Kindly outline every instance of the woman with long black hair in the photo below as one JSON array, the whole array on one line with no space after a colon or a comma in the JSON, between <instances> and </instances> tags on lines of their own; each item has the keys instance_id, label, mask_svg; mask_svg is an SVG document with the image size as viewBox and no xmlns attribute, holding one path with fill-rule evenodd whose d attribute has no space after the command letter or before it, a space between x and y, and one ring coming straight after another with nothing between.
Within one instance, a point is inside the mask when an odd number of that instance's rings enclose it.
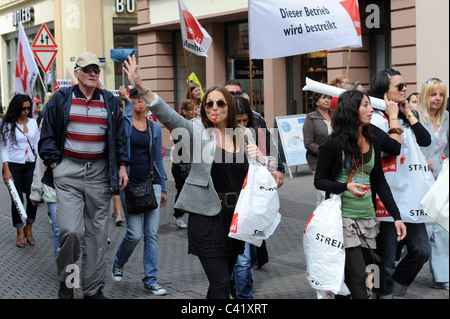
<instances>
[{"instance_id":1,"label":"woman with long black hair","mask_svg":"<svg viewBox=\"0 0 450 319\"><path fill-rule=\"evenodd\" d=\"M22 200L22 194L26 192L26 199L27 203L26 208L27 219L25 227L23 222L14 204L11 205L11 210L13 226L17 229L17 239L16 243L17 247L21 248L25 247L25 236L27 242L31 245L35 245L35 241L32 231L32 225L36 216L37 206L34 206L29 199L35 166L38 143L40 136L36 120L32 118L32 100L28 95L16 94L10 102L8 109L0 126L0 138L3 167L3 179L6 186L10 179L13 181L18 193Z\"/></svg>"},{"instance_id":2,"label":"woman with long black hair","mask_svg":"<svg viewBox=\"0 0 450 319\"><path fill-rule=\"evenodd\" d=\"M400 214L384 176L381 161L380 148L369 124L373 112L368 95L360 91L346 91L339 96L338 105L332 120L333 124L333 133L326 138L319 148L314 184L317 189L325 191L327 199L330 194L342 194L342 208L344 243L346 253L345 272L345 281L354 299L368 299L368 292L366 286L366 264L370 263L368 251L376 248L375 238L378 232L378 223L375 217L376 203L375 199L376 193L381 198L390 214L394 217L397 234L397 241L403 239L406 234L406 228L401 219Z\"/></svg>"},{"instance_id":3,"label":"woman with long black hair","mask_svg":"<svg viewBox=\"0 0 450 319\"><path fill-rule=\"evenodd\" d=\"M432 221L423 211L420 203L423 197L435 181L419 148L430 145L431 141L431 136L425 128L418 120L418 113L411 108L407 100L407 84L399 71L394 69L387 69L378 72L371 81L370 94L374 97L385 99L387 106L385 111L377 110L373 113L371 123L380 130L385 137L389 134L389 138L379 142L383 147L387 140L397 140L400 145L400 152L394 154L386 150L382 154L383 166L385 170L385 177L390 188L403 220L408 230L408 235L401 244L396 241L396 231L392 223L393 219L385 212L381 205L377 213L380 224L380 233L377 237L377 245L382 261L379 265L380 269L380 287L377 291L377 297L381 299L391 299L395 296L404 296L408 288L429 258L431 249L425 224ZM407 254L397 263L398 256L403 246L407 246ZM397 112L391 111L397 108Z\"/></svg>"}]
</instances>

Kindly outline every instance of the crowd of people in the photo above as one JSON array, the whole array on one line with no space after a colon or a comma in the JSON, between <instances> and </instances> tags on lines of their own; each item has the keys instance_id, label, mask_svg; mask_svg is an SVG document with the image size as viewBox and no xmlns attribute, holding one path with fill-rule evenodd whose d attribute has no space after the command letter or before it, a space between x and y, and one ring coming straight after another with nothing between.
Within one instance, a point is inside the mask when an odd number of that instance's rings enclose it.
<instances>
[{"instance_id":1,"label":"crowd of people","mask_svg":"<svg viewBox=\"0 0 450 319\"><path fill-rule=\"evenodd\" d=\"M186 97L177 112L145 85L140 77L135 55L124 62L124 70L131 85L128 90L120 86L118 100L111 92L96 87L101 71L99 58L88 51L78 56L73 73L79 84L61 89L46 97L42 110L33 114L31 97L19 94L14 96L1 120L0 131L4 183L13 182L19 194L25 193L26 221L22 219L15 205L11 205L12 224L17 230L16 247L36 244L32 231L38 204L46 202L54 233L54 253L59 283L58 299L72 299L75 295L65 268L82 257L81 281L84 299L106 299L102 291L107 273L117 282L122 281L127 262L142 237L144 246L142 283L145 289L156 295L163 295L168 292L157 283L160 209L167 203L166 174L163 164L164 152L160 122L170 130L174 139L176 156L171 168L176 189L173 219L178 228L187 228L189 254L197 256L209 282L206 299L228 299L231 293L237 299L253 299L252 269L258 262L258 256L268 255L264 244L260 247L228 237L235 206L251 160L267 166L279 188L283 185L284 166L278 149L262 115L254 111L239 82L231 80L223 85L210 87L203 93L196 83L188 83ZM407 85L398 70L388 69L378 72L373 78L369 89L340 75L329 83L347 89L338 98L318 93L313 96L313 111L306 116L303 130L308 166L314 175L314 185L318 191L317 206L332 194L342 194L342 213L345 253L345 281L353 299L366 299L370 297L366 284L366 265L376 263L380 268L380 287L374 291L378 299L388 299L404 295L425 263L430 260L432 287L448 289L448 231L438 224L428 225L422 218L411 218L408 207L420 208L420 201L437 178L449 153L449 118L446 86L438 78L431 78L421 85L420 92L406 96ZM127 186L142 183L149 179L158 206L136 214L127 203ZM106 254L111 201L114 205L115 225L126 224L125 233L115 253L113 265L107 265ZM428 168L421 171L421 183L406 182L398 176L414 156L424 160ZM369 95L383 99L387 105L384 111L372 109ZM399 166L397 175L386 170L386 163ZM196 156L192 141L200 143L202 156ZM385 210L384 215L379 215L380 203Z\"/></svg>"}]
</instances>

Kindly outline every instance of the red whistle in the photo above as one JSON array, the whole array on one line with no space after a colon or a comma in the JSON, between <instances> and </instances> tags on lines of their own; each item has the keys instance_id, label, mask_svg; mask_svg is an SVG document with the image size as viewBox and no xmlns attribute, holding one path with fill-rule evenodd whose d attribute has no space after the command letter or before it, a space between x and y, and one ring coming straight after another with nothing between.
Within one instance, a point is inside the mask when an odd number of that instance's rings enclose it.
<instances>
[{"instance_id":1,"label":"red whistle","mask_svg":"<svg viewBox=\"0 0 450 319\"><path fill-rule=\"evenodd\" d=\"M212 121L215 122L217 117L216 113L215 115L214 113L212 116Z\"/></svg>"},{"instance_id":2,"label":"red whistle","mask_svg":"<svg viewBox=\"0 0 450 319\"><path fill-rule=\"evenodd\" d=\"M444 156L441 157L442 161L445 161L446 157Z\"/></svg>"},{"instance_id":3,"label":"red whistle","mask_svg":"<svg viewBox=\"0 0 450 319\"><path fill-rule=\"evenodd\" d=\"M372 187L370 186L365 186L361 188L363 189L361 190L366 191L368 190Z\"/></svg>"},{"instance_id":4,"label":"red whistle","mask_svg":"<svg viewBox=\"0 0 450 319\"><path fill-rule=\"evenodd\" d=\"M144 106L141 104L140 106L139 104L140 109L143 110Z\"/></svg>"}]
</instances>

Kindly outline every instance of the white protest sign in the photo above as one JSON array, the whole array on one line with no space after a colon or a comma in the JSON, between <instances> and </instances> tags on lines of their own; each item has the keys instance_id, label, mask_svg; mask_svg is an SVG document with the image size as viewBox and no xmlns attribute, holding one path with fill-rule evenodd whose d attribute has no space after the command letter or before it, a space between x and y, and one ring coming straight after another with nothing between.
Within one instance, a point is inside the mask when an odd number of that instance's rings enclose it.
<instances>
[{"instance_id":1,"label":"white protest sign","mask_svg":"<svg viewBox=\"0 0 450 319\"><path fill-rule=\"evenodd\" d=\"M343 47L347 46L362 47L360 18L357 0L319 0L315 1L305 0L280 0L276 1L258 0L249 0L249 46L251 59L269 59Z\"/></svg>"}]
</instances>

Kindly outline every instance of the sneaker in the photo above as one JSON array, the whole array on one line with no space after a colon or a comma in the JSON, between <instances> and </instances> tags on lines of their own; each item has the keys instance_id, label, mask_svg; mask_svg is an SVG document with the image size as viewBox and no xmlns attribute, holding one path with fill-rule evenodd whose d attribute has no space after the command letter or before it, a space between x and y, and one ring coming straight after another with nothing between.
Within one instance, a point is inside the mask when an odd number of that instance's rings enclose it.
<instances>
[{"instance_id":1,"label":"sneaker","mask_svg":"<svg viewBox=\"0 0 450 319\"><path fill-rule=\"evenodd\" d=\"M115 220L115 222L116 226L120 226L124 221L125 220L121 217L117 217L116 215Z\"/></svg>"},{"instance_id":2,"label":"sneaker","mask_svg":"<svg viewBox=\"0 0 450 319\"><path fill-rule=\"evenodd\" d=\"M83 299L108 299L108 298L104 296L101 289L100 289L93 295L84 295Z\"/></svg>"},{"instance_id":3,"label":"sneaker","mask_svg":"<svg viewBox=\"0 0 450 319\"><path fill-rule=\"evenodd\" d=\"M115 267L113 264L112 271L112 277L115 282L120 282L122 280L123 276L123 268L121 268Z\"/></svg>"},{"instance_id":4,"label":"sneaker","mask_svg":"<svg viewBox=\"0 0 450 319\"><path fill-rule=\"evenodd\" d=\"M149 290L154 294L159 296L167 294L167 291L161 287L156 283L152 285L150 285L144 284L144 289Z\"/></svg>"},{"instance_id":5,"label":"sneaker","mask_svg":"<svg viewBox=\"0 0 450 319\"><path fill-rule=\"evenodd\" d=\"M174 217L174 221L177 226L181 229L183 229L188 227L186 223L183 221L182 217Z\"/></svg>"},{"instance_id":6,"label":"sneaker","mask_svg":"<svg viewBox=\"0 0 450 319\"><path fill-rule=\"evenodd\" d=\"M72 288L68 288L65 282L60 282L60 284L58 294L58 299L73 299L74 297L74 289Z\"/></svg>"},{"instance_id":7,"label":"sneaker","mask_svg":"<svg viewBox=\"0 0 450 319\"><path fill-rule=\"evenodd\" d=\"M436 282L432 281L430 285L432 287L430 288L438 289L449 290L449 283L447 282Z\"/></svg>"}]
</instances>

